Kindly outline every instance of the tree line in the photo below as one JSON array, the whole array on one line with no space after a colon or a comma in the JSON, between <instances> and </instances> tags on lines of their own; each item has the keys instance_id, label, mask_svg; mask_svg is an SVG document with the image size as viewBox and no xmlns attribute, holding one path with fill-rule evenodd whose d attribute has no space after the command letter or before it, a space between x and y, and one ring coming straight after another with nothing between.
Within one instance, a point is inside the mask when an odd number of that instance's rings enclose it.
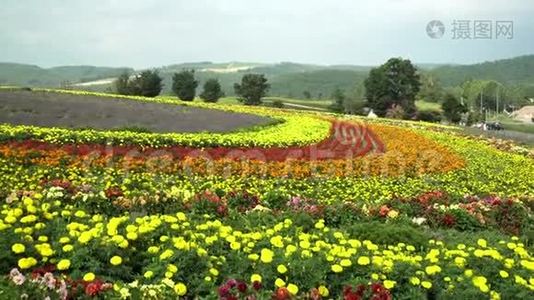
<instances>
[{"instance_id":1,"label":"tree line","mask_svg":"<svg viewBox=\"0 0 534 300\"><path fill-rule=\"evenodd\" d=\"M435 122L439 122L443 118L453 123L464 121L468 123L483 120L485 111L492 111L501 112L511 106L511 101L507 100L515 97L514 90L494 81L469 80L457 89L444 90L436 78L429 74L421 73L409 60L401 58L391 58L381 66L371 69L363 83L358 83L353 91L346 92L337 87L331 96L332 100L331 110L338 113L359 114L366 114L370 108L378 116L391 118L412 119ZM158 96L162 89L162 79L155 70L149 70L133 76L126 73L120 76L115 82L116 90L119 94L153 97ZM270 86L264 74L245 74L239 83L235 83L233 87L239 101L246 105L260 105ZM184 101L191 101L195 99L199 82L195 77L195 71L191 69L185 69L173 75L171 91L180 99ZM205 81L201 92L198 96L205 102L216 102L225 95L218 80L212 78ZM415 100L422 100L441 104L442 111L430 110L418 110L415 104ZM303 96L307 99L311 98L309 91L304 91Z\"/></svg>"},{"instance_id":2,"label":"tree line","mask_svg":"<svg viewBox=\"0 0 534 300\"><path fill-rule=\"evenodd\" d=\"M122 73L114 83L117 94L130 95L149 97L155 97L159 95L163 87L162 79L156 70L147 70L132 76L129 73ZM270 86L264 74L245 74L242 78L240 83L234 83L234 89L239 101L246 105L260 105ZM172 91L181 101L193 101L196 96L197 89L199 82L195 77L195 73L194 69L188 70L185 69L180 72L174 74L172 78ZM225 96L220 83L217 79L212 78L205 81L202 92L198 95L204 102L216 102L221 98Z\"/></svg>"}]
</instances>

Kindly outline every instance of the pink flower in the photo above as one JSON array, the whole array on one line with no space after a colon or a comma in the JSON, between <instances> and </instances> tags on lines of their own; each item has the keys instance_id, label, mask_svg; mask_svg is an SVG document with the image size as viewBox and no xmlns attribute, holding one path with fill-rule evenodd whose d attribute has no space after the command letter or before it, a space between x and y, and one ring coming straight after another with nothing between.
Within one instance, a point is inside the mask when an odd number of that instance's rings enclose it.
<instances>
[{"instance_id":1,"label":"pink flower","mask_svg":"<svg viewBox=\"0 0 534 300\"><path fill-rule=\"evenodd\" d=\"M20 286L21 285L25 282L26 279L24 275L20 274L20 275L12 277L12 280L15 284Z\"/></svg>"}]
</instances>

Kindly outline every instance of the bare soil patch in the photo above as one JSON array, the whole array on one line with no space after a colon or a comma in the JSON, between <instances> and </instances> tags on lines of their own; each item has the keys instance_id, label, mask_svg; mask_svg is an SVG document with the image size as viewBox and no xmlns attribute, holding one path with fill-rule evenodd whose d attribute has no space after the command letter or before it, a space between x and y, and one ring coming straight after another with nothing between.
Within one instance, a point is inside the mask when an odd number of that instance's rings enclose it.
<instances>
[{"instance_id":1,"label":"bare soil patch","mask_svg":"<svg viewBox=\"0 0 534 300\"><path fill-rule=\"evenodd\" d=\"M237 113L178 105L142 102L118 98L104 98L93 96L85 96L46 92L20 91L0 91L0 123L6 123L20 125L30 125L46 127L79 128L90 128L102 130L117 129L132 129L150 132L166 133L171 132L227 132L254 126L272 124L274 120L264 117L248 114Z\"/></svg>"}]
</instances>

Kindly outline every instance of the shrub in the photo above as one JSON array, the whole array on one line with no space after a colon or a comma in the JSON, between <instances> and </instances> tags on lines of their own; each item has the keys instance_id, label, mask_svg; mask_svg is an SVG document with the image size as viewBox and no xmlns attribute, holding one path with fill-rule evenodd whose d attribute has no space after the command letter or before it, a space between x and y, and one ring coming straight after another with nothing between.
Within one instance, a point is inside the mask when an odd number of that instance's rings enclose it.
<instances>
[{"instance_id":1,"label":"shrub","mask_svg":"<svg viewBox=\"0 0 534 300\"><path fill-rule=\"evenodd\" d=\"M243 76L240 84L236 83L234 85L234 89L239 101L243 102L246 105L258 105L262 103L261 98L265 96L267 91L270 86L267 82L267 78L262 74L247 74Z\"/></svg>"},{"instance_id":2,"label":"shrub","mask_svg":"<svg viewBox=\"0 0 534 300\"><path fill-rule=\"evenodd\" d=\"M427 245L430 238L430 235L421 230L410 225L400 223L386 224L379 222L361 222L353 225L347 228L348 233L361 240L366 240L364 239L372 240L374 243L388 245L395 245L402 242L417 247L423 247Z\"/></svg>"},{"instance_id":3,"label":"shrub","mask_svg":"<svg viewBox=\"0 0 534 300\"><path fill-rule=\"evenodd\" d=\"M393 104L392 107L387 110L385 116L386 118L397 119L404 119L406 116L405 110L402 107L402 106L395 104Z\"/></svg>"},{"instance_id":4,"label":"shrub","mask_svg":"<svg viewBox=\"0 0 534 300\"><path fill-rule=\"evenodd\" d=\"M277 108L283 108L284 106L283 102L282 101L277 99L277 100L272 101L271 106Z\"/></svg>"},{"instance_id":5,"label":"shrub","mask_svg":"<svg viewBox=\"0 0 534 300\"><path fill-rule=\"evenodd\" d=\"M174 74L173 79L172 87L172 91L177 95L180 100L187 101L192 101L195 97L196 89L198 85L198 81L194 78L194 70L185 70Z\"/></svg>"},{"instance_id":6,"label":"shrub","mask_svg":"<svg viewBox=\"0 0 534 300\"><path fill-rule=\"evenodd\" d=\"M221 86L218 80L216 79L208 79L204 84L203 88L203 92L200 95L200 97L203 101L208 102L212 102L212 103L216 102L220 99L218 98L224 97L224 93L221 88Z\"/></svg>"},{"instance_id":7,"label":"shrub","mask_svg":"<svg viewBox=\"0 0 534 300\"><path fill-rule=\"evenodd\" d=\"M438 111L428 110L424 110L422 111L418 111L416 118L417 120L422 121L428 122L439 123L442 119L442 114Z\"/></svg>"}]
</instances>

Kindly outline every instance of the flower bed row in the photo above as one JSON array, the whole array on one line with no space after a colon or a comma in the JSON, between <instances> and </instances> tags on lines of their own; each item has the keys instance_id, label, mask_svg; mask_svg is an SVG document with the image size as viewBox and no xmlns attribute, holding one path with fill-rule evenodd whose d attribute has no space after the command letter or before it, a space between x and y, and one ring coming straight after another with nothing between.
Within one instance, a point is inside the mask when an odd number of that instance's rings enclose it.
<instances>
[{"instance_id":1,"label":"flower bed row","mask_svg":"<svg viewBox=\"0 0 534 300\"><path fill-rule=\"evenodd\" d=\"M97 145L56 145L33 141L13 142L0 144L0 154L7 158L14 159L19 163L74 168L112 167L116 169L181 174L192 174L204 176L222 174L234 176L278 177L303 178L315 176L326 176L335 177L373 175L400 176L445 172L461 168L465 165L462 159L444 146L409 130L387 126L334 122L330 138L318 144L304 147L272 148L227 148L223 147L199 149L178 146L158 149L129 147L116 147Z\"/></svg>"},{"instance_id":2,"label":"flower bed row","mask_svg":"<svg viewBox=\"0 0 534 300\"><path fill-rule=\"evenodd\" d=\"M99 203L110 202L104 193L110 187L115 186L122 192L127 203L152 203L156 206L165 206L169 203L186 201L193 195L207 189L228 192L235 190L245 190L258 195L263 200L274 197L286 198L293 196L315 199L322 203L352 202L380 203L396 197L412 197L431 190L443 190L453 197L460 198L466 195L482 196L492 194L502 197L534 197L534 177L532 173L534 164L532 160L522 156L500 152L477 142L440 133L420 132L425 136L440 143L446 144L465 160L465 167L444 173L425 174L425 172L398 176L364 176L354 176L342 177L321 176L328 171L314 173L295 163L288 165L266 164L279 169L271 168L266 174L280 175L289 174L294 175L285 177L257 176L259 173L240 164L231 165L236 171L219 169L221 173L203 175L200 168L192 164L194 172L157 172L157 168L129 168L125 165L104 164L88 167L81 161L72 164L67 157L63 162L58 155L56 161L49 161L45 158L32 158L29 153L24 159L0 156L0 172L2 179L0 186L0 195L5 197L14 190L41 190L43 181L61 180L84 192L80 195L80 199L88 197ZM394 162L378 169L377 174L391 175L400 170L399 166ZM332 168L342 176L344 171L335 161L325 161L324 167ZM433 166L419 161L421 168ZM280 166L287 166L285 172ZM364 161L373 157L365 156ZM388 148L387 137L385 143Z\"/></svg>"},{"instance_id":3,"label":"flower bed row","mask_svg":"<svg viewBox=\"0 0 534 300\"><path fill-rule=\"evenodd\" d=\"M31 139L56 144L78 144L133 145L152 147L156 148L177 145L195 147L221 146L226 147L246 147L301 146L320 142L328 137L330 128L330 121L310 115L285 112L272 109L241 106L210 104L191 102L182 102L169 98L151 98L87 92L39 89L33 91L52 93L66 93L81 96L85 95L98 96L103 99L122 98L134 101L154 102L164 104L183 105L230 111L240 113L250 113L270 117L278 121L276 125L254 127L235 132L223 133L149 133L126 131L105 131L86 129L75 130L60 128L47 128L32 126L14 125L4 124L0 125L0 141L24 140Z\"/></svg>"},{"instance_id":4,"label":"flower bed row","mask_svg":"<svg viewBox=\"0 0 534 300\"><path fill-rule=\"evenodd\" d=\"M144 160L148 158L162 157L179 160L187 158L201 158L211 160L227 159L232 160L240 160L247 159L261 161L285 161L289 159L317 160L350 158L362 156L371 152L376 153L385 153L384 145L371 129L362 124L333 121L329 137L319 143L305 146L275 147L264 148L258 147L212 147L202 148L179 146L156 148L145 147L141 148L134 145L126 146L109 146L97 144L72 144L60 145L31 140L7 142L2 145L3 152L8 155L22 156L30 152L35 158L35 151L43 152L45 157L50 151L53 156L64 155L79 156L90 156L98 158L103 156L110 157L116 156Z\"/></svg>"},{"instance_id":5,"label":"flower bed row","mask_svg":"<svg viewBox=\"0 0 534 300\"><path fill-rule=\"evenodd\" d=\"M361 299L362 295L381 295L382 299L401 298L417 299L428 297L464 299L478 297L495 299L530 298L534 297L534 258L526 245L515 237L492 242L476 236L476 242L448 243L434 239L420 245L400 242L396 244L381 245L344 229L330 226L327 221L320 219L308 226L296 218L269 218L262 213L233 222L199 214L187 214L182 212L136 216L127 213L116 217L90 213L79 206L68 205L62 189L52 188L45 193L25 193L12 198L2 206L0 226L1 270L8 277L11 292L37 290L31 285L43 285L38 291L65 299L67 294L76 292L113 297L143 297L147 299L163 299L167 297L233 299L247 296L251 299L307 297L313 299ZM29 280L31 272L36 280Z\"/></svg>"}]
</instances>

